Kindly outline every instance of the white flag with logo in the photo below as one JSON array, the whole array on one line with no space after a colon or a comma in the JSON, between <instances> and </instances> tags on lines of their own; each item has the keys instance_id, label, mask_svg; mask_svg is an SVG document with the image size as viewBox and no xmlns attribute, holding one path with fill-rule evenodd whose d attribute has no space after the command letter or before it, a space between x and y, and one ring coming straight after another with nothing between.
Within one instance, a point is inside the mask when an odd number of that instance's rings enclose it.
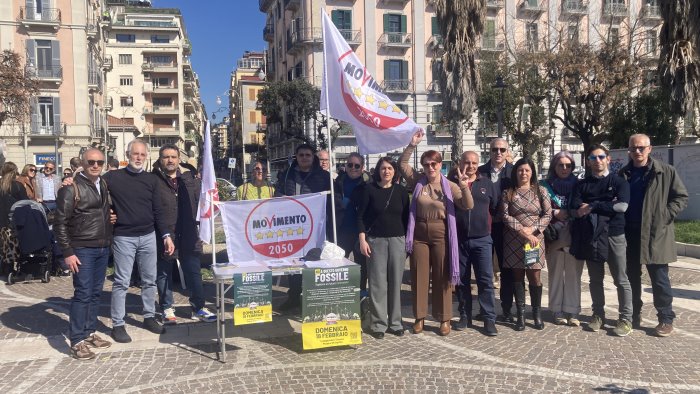
<instances>
[{"instance_id":1,"label":"white flag with logo","mask_svg":"<svg viewBox=\"0 0 700 394\"><path fill-rule=\"evenodd\" d=\"M203 155L202 186L199 201L198 215L199 219L199 236L202 241L206 243L211 243L211 228L215 215L215 208L213 203L219 200L215 174L213 162L211 146L210 128L209 121L206 124L204 139Z\"/></svg>"},{"instance_id":2,"label":"white flag with logo","mask_svg":"<svg viewBox=\"0 0 700 394\"><path fill-rule=\"evenodd\" d=\"M411 119L383 93L381 86L369 72L324 11L322 17L325 70L320 106L322 111L328 108L329 116L349 123L354 130L360 154L381 153L404 147L410 143L413 135L420 127ZM390 81L395 85L408 85L408 76L402 76L405 79Z\"/></svg>"},{"instance_id":3,"label":"white flag with logo","mask_svg":"<svg viewBox=\"0 0 700 394\"><path fill-rule=\"evenodd\" d=\"M256 200L233 201L220 204L219 208L221 212L229 261L234 262L260 260L282 259L292 257L303 257L310 249L322 247L325 238L326 205L327 197L325 193L316 193L295 196Z\"/></svg>"}]
</instances>

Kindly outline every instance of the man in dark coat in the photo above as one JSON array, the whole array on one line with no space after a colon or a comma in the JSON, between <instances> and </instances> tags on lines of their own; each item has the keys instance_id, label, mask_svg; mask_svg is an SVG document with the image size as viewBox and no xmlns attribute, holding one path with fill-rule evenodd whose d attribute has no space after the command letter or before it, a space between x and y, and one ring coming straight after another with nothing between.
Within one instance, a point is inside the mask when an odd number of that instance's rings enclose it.
<instances>
[{"instance_id":1,"label":"man in dark coat","mask_svg":"<svg viewBox=\"0 0 700 394\"><path fill-rule=\"evenodd\" d=\"M196 175L196 169L187 163L180 163L179 148L174 145L162 145L159 151L159 159L152 172L158 177L159 196L164 213L168 233L175 245L175 252L171 254L165 253L163 245L158 243L158 257L156 283L158 290L163 324L169 325L177 322L173 305L173 268L177 259L181 265L186 286L190 293L191 315L193 319L208 322L216 321L216 315L204 307L205 303L202 282L200 260L202 247L198 234L197 211L202 182ZM158 240L165 235L156 230Z\"/></svg>"},{"instance_id":2,"label":"man in dark coat","mask_svg":"<svg viewBox=\"0 0 700 394\"><path fill-rule=\"evenodd\" d=\"M673 167L649 157L652 149L649 137L644 134L634 134L629 139L629 149L630 162L620 170L620 175L630 183L631 197L629 207L626 213L626 223L625 232L627 240L627 273L632 287L633 307L632 327L639 328L641 324L641 267L645 265L650 278L653 292L653 300L659 323L655 329L656 336L667 337L673 332L673 320L675 316L672 306L673 299L668 264L676 261L674 218L688 205L688 193L682 181Z\"/></svg>"}]
</instances>

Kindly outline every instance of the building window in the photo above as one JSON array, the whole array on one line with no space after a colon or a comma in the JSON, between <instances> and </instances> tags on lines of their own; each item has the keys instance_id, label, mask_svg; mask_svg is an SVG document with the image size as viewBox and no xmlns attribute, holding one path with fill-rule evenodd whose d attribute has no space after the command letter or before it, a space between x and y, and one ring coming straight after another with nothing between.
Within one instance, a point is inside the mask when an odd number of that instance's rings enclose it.
<instances>
[{"instance_id":1,"label":"building window","mask_svg":"<svg viewBox=\"0 0 700 394\"><path fill-rule=\"evenodd\" d=\"M487 19L484 26L484 31L482 45L485 48L496 49L496 21L493 19Z\"/></svg>"},{"instance_id":2,"label":"building window","mask_svg":"<svg viewBox=\"0 0 700 394\"><path fill-rule=\"evenodd\" d=\"M352 10L331 10L331 18L333 22L343 36L347 41L352 39Z\"/></svg>"},{"instance_id":3,"label":"building window","mask_svg":"<svg viewBox=\"0 0 700 394\"><path fill-rule=\"evenodd\" d=\"M256 111L250 111L249 114L249 123L252 124L256 124L257 122L257 115Z\"/></svg>"},{"instance_id":4,"label":"building window","mask_svg":"<svg viewBox=\"0 0 700 394\"><path fill-rule=\"evenodd\" d=\"M615 45L615 46L619 44L620 40L619 31L619 27L611 27L609 31L609 40L610 44Z\"/></svg>"},{"instance_id":5,"label":"building window","mask_svg":"<svg viewBox=\"0 0 700 394\"><path fill-rule=\"evenodd\" d=\"M44 77L55 78L61 76L60 57L60 42L56 40L30 40L32 39L26 41L27 45L27 52L29 57L28 62L34 69L37 77Z\"/></svg>"},{"instance_id":6,"label":"building window","mask_svg":"<svg viewBox=\"0 0 700 394\"><path fill-rule=\"evenodd\" d=\"M649 55L655 55L657 51L657 35L655 30L648 30L646 33L645 44L646 54Z\"/></svg>"},{"instance_id":7,"label":"building window","mask_svg":"<svg viewBox=\"0 0 700 394\"><path fill-rule=\"evenodd\" d=\"M408 105L406 104L395 104L402 112L408 116Z\"/></svg>"},{"instance_id":8,"label":"building window","mask_svg":"<svg viewBox=\"0 0 700 394\"><path fill-rule=\"evenodd\" d=\"M579 41L579 29L578 24L571 24L567 26L567 37L568 41L574 43L578 43Z\"/></svg>"},{"instance_id":9,"label":"building window","mask_svg":"<svg viewBox=\"0 0 700 394\"><path fill-rule=\"evenodd\" d=\"M533 22L526 24L526 36L527 50L530 52L538 52L538 43L539 39L538 32L538 24Z\"/></svg>"},{"instance_id":10,"label":"building window","mask_svg":"<svg viewBox=\"0 0 700 394\"><path fill-rule=\"evenodd\" d=\"M168 55L152 55L154 56L149 56L145 59L147 63L156 64L161 64L168 65L172 64L172 57Z\"/></svg>"},{"instance_id":11,"label":"building window","mask_svg":"<svg viewBox=\"0 0 700 394\"><path fill-rule=\"evenodd\" d=\"M38 97L31 100L31 131L35 134L55 134L60 126L60 98L56 97Z\"/></svg>"},{"instance_id":12,"label":"building window","mask_svg":"<svg viewBox=\"0 0 700 394\"><path fill-rule=\"evenodd\" d=\"M120 103L121 107L132 107L133 105L133 99L130 100L129 97L123 96L121 97L120 98Z\"/></svg>"},{"instance_id":13,"label":"building window","mask_svg":"<svg viewBox=\"0 0 700 394\"><path fill-rule=\"evenodd\" d=\"M132 55L130 54L119 54L119 64L126 64L124 65L132 64Z\"/></svg>"},{"instance_id":14,"label":"building window","mask_svg":"<svg viewBox=\"0 0 700 394\"><path fill-rule=\"evenodd\" d=\"M406 21L407 19L405 15L397 14L384 14L384 32L391 33L406 33L407 22Z\"/></svg>"},{"instance_id":15,"label":"building window","mask_svg":"<svg viewBox=\"0 0 700 394\"><path fill-rule=\"evenodd\" d=\"M116 40L117 42L130 43L134 43L135 41L135 35L133 34L116 34Z\"/></svg>"},{"instance_id":16,"label":"building window","mask_svg":"<svg viewBox=\"0 0 700 394\"><path fill-rule=\"evenodd\" d=\"M434 60L431 65L432 77L432 81L434 82L439 81L440 77L440 75L442 72L443 67L443 63L442 60Z\"/></svg>"},{"instance_id":17,"label":"building window","mask_svg":"<svg viewBox=\"0 0 700 394\"><path fill-rule=\"evenodd\" d=\"M173 103L173 99L168 97L164 97L166 98L153 98L153 105L156 107L172 107Z\"/></svg>"},{"instance_id":18,"label":"building window","mask_svg":"<svg viewBox=\"0 0 700 394\"><path fill-rule=\"evenodd\" d=\"M153 79L153 85L156 87L170 87L170 78L166 77L158 77Z\"/></svg>"},{"instance_id":19,"label":"building window","mask_svg":"<svg viewBox=\"0 0 700 394\"><path fill-rule=\"evenodd\" d=\"M257 90L253 88L249 88L248 91L248 97L249 101L255 101L257 97Z\"/></svg>"},{"instance_id":20,"label":"building window","mask_svg":"<svg viewBox=\"0 0 700 394\"><path fill-rule=\"evenodd\" d=\"M408 79L408 62L403 60L395 60L385 60L385 79L390 80L401 80Z\"/></svg>"},{"instance_id":21,"label":"building window","mask_svg":"<svg viewBox=\"0 0 700 394\"><path fill-rule=\"evenodd\" d=\"M124 76L120 76L120 86L133 86L133 77L131 76L126 76L122 75Z\"/></svg>"},{"instance_id":22,"label":"building window","mask_svg":"<svg viewBox=\"0 0 700 394\"><path fill-rule=\"evenodd\" d=\"M433 106L432 107L432 118L431 123L436 124L441 124L443 120L443 116L442 105L435 105Z\"/></svg>"},{"instance_id":23,"label":"building window","mask_svg":"<svg viewBox=\"0 0 700 394\"><path fill-rule=\"evenodd\" d=\"M170 37L166 35L151 35L151 43L169 43L170 41Z\"/></svg>"}]
</instances>

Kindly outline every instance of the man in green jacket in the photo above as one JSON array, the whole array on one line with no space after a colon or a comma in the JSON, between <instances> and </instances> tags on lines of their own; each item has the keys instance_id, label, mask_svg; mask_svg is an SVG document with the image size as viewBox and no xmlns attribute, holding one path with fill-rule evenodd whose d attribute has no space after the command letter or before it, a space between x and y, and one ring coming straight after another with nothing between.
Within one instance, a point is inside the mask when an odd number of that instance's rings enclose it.
<instances>
[{"instance_id":1,"label":"man in green jacket","mask_svg":"<svg viewBox=\"0 0 700 394\"><path fill-rule=\"evenodd\" d=\"M631 199L626 214L627 264L627 272L633 292L633 328L641 327L641 266L646 266L652 284L653 300L659 323L655 329L656 336L667 337L672 333L675 314L672 308L673 299L668 264L677 260L675 241L674 218L687 206L688 193L675 168L650 157L652 148L649 137L644 134L634 134L629 139L629 151L630 162L620 170L620 175L629 182Z\"/></svg>"}]
</instances>

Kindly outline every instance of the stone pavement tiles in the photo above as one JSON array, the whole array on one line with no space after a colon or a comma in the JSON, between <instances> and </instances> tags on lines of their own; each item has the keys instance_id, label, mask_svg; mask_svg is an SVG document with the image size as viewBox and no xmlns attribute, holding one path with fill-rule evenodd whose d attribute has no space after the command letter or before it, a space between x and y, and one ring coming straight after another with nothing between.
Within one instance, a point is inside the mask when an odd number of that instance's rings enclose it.
<instances>
[{"instance_id":1,"label":"stone pavement tiles","mask_svg":"<svg viewBox=\"0 0 700 394\"><path fill-rule=\"evenodd\" d=\"M186 298L179 293L175 299L181 323L159 337L140 328L140 299L137 289L131 289L127 301L128 329L135 341L130 344L114 344L110 349L98 351L98 359L80 362L69 357L66 339L67 312L72 291L70 278L55 278L48 284L33 282L0 287L0 393L29 392L182 392L187 391L234 392L456 392L658 392L683 393L700 392L700 266L698 260L685 260L670 269L675 291L676 331L669 339L651 336L655 320L649 285L645 286L644 328L625 338L614 337L609 329L594 333L578 328L552 325L549 318L544 332L529 328L522 332L514 332L509 326L500 325L498 338L485 337L476 329L453 333L446 337L437 336L438 322L428 321L426 333L398 338L388 334L382 341L363 334L363 346L302 352L299 322L289 316L275 315L273 323L227 329L227 364L218 362L214 324L193 323L183 317L189 312ZM100 311L101 332L109 332L109 291L112 284L107 281ZM609 303L608 319L611 324L616 316L616 296L612 282L606 282L606 298ZM412 322L410 308L410 289L406 284L404 294L404 317L407 327ZM590 314L586 274L584 269L584 322ZM276 288L275 306L284 300L283 288ZM206 283L207 301L213 303L213 285Z\"/></svg>"}]
</instances>

